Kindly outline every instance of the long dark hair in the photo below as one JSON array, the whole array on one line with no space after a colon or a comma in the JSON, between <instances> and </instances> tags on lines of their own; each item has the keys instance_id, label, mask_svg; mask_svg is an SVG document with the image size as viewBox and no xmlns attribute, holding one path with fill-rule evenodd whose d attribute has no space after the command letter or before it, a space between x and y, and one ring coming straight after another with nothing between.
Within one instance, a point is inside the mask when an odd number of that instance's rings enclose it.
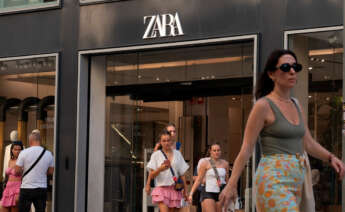
<instances>
[{"instance_id":1,"label":"long dark hair","mask_svg":"<svg viewBox=\"0 0 345 212\"><path fill-rule=\"evenodd\" d=\"M258 99L268 94L272 91L274 87L274 83L268 75L268 72L273 72L277 69L276 67L281 56L288 54L294 57L297 63L297 58L294 52L290 50L283 49L279 49L274 51L270 54L270 55L266 63L264 70L260 76L258 81L257 84L255 94L256 99Z\"/></svg>"},{"instance_id":2,"label":"long dark hair","mask_svg":"<svg viewBox=\"0 0 345 212\"><path fill-rule=\"evenodd\" d=\"M23 149L23 145L21 141L16 141L12 143L10 150L10 155L11 159L14 159L14 155L12 151L14 148L14 146L20 146L22 151L24 148Z\"/></svg>"}]
</instances>

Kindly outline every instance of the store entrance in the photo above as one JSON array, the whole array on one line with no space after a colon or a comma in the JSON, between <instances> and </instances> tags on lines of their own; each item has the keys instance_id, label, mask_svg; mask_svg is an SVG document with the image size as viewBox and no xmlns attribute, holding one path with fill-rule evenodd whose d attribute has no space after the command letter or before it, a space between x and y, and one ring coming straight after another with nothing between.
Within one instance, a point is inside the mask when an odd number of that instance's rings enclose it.
<instances>
[{"instance_id":1,"label":"store entrance","mask_svg":"<svg viewBox=\"0 0 345 212\"><path fill-rule=\"evenodd\" d=\"M197 44L180 47L175 47L155 49L147 49L140 51L129 51L91 57L90 69L90 98L88 160L88 208L93 211L102 206L105 212L116 211L130 212L135 211L152 211L153 207L146 207L146 203L151 203L143 193L146 172L145 165L156 142L158 135L168 123L175 123L177 130L177 138L182 144L181 152L190 167L186 175L190 187L192 183L193 170L206 149L207 145L213 142L220 142L223 152L223 158L233 163L242 143L243 131L248 114L253 103L253 81L255 56L253 39L222 42ZM249 206L249 198L251 183L251 174L249 164L241 179L240 194L243 199L248 199L245 203ZM97 205L90 203L96 199L103 201L102 205L97 200Z\"/></svg>"},{"instance_id":2,"label":"store entrance","mask_svg":"<svg viewBox=\"0 0 345 212\"><path fill-rule=\"evenodd\" d=\"M106 115L107 119L105 173L105 211L146 211L154 211L149 197L146 201L146 196L143 191L146 173L144 168L150 156L151 151L157 141L158 135L168 123L175 123L177 130L177 139L182 143L181 152L191 168L187 171L186 178L188 183L192 184L193 171L197 164L199 159L203 157L208 144L218 141L222 147L222 157L232 164L240 149L245 122L252 105L252 78L231 79L208 81L197 81L186 83L172 83L149 85L127 86L111 86L107 87ZM250 184L246 175L251 173L244 172L240 182L240 196L244 199L245 188Z\"/></svg>"}]
</instances>

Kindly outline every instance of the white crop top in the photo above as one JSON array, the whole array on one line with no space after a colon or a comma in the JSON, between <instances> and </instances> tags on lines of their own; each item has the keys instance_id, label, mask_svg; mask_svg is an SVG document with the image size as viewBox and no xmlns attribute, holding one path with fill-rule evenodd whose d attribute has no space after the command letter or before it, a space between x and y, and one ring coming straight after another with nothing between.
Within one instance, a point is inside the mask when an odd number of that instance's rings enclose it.
<instances>
[{"instance_id":1,"label":"white crop top","mask_svg":"<svg viewBox=\"0 0 345 212\"><path fill-rule=\"evenodd\" d=\"M205 175L206 181L206 186L205 188L206 192L219 193L220 191L220 189L218 185L217 184L217 180L216 175L213 168L211 167L212 168L208 169ZM222 184L226 184L225 178L226 176L226 169L224 168L217 168L217 169L221 183Z\"/></svg>"}]
</instances>

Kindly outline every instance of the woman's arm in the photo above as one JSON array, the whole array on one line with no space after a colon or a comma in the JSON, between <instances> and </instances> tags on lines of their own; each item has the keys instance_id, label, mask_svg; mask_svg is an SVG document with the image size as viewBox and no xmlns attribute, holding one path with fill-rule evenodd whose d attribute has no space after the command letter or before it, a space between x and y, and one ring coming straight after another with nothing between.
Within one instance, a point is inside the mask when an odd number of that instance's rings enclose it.
<instances>
[{"instance_id":1,"label":"woman's arm","mask_svg":"<svg viewBox=\"0 0 345 212\"><path fill-rule=\"evenodd\" d=\"M306 132L303 138L304 143L304 147L307 153L318 159L329 162L330 164L335 170L339 175L339 179L343 179L343 178L345 174L345 166L343 162L323 147L312 137L306 120L305 121L305 116L303 111L300 106L300 109L303 115L304 124Z\"/></svg>"},{"instance_id":2,"label":"woman's arm","mask_svg":"<svg viewBox=\"0 0 345 212\"><path fill-rule=\"evenodd\" d=\"M147 176L147 181L145 187L145 191L147 194L148 196L150 193L151 187L150 183L151 185L152 176L151 172L153 171L150 171L148 177Z\"/></svg>"},{"instance_id":3,"label":"woman's arm","mask_svg":"<svg viewBox=\"0 0 345 212\"><path fill-rule=\"evenodd\" d=\"M168 164L162 163L161 166L160 166L155 170L151 170L149 175L151 178L152 179L153 179L159 175L160 173L160 172L164 171L169 168L170 168L170 164Z\"/></svg>"},{"instance_id":4,"label":"woman's arm","mask_svg":"<svg viewBox=\"0 0 345 212\"><path fill-rule=\"evenodd\" d=\"M188 197L188 199L190 202L195 191L199 186L200 185L202 180L204 177L207 170L207 161L204 161L201 165L198 171L198 175L191 189L190 193Z\"/></svg>"}]
</instances>

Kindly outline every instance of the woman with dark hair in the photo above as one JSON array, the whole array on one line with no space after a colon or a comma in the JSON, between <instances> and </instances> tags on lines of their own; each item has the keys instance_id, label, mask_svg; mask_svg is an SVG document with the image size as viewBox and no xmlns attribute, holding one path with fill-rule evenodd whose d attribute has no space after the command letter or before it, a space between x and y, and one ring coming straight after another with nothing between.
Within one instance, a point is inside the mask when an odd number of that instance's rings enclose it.
<instances>
[{"instance_id":1,"label":"woman with dark hair","mask_svg":"<svg viewBox=\"0 0 345 212\"><path fill-rule=\"evenodd\" d=\"M299 106L297 99L291 98L291 89L295 86L297 79L297 73L302 70L302 65L298 63L296 55L291 50L277 50L271 53L257 86L256 93L257 101L251 111L247 121L242 147L235 161L230 180L220 196L222 203L227 207L229 202L234 200L237 196L237 183L245 165L252 153L259 135L261 137L262 155L256 174L255 180L256 188L256 207L259 212L266 211L292 211L296 212L300 211L301 194L305 171L305 159L302 154L305 151L314 157L329 163L339 175L339 179L343 179L345 172L345 167L344 163L313 139L307 125L307 121L303 119L304 115L302 110Z\"/></svg>"},{"instance_id":2,"label":"woman with dark hair","mask_svg":"<svg viewBox=\"0 0 345 212\"><path fill-rule=\"evenodd\" d=\"M184 188L186 188L186 181L184 175L189 167L185 161L181 153L171 147L172 143L170 133L165 130L160 134L159 138L162 149L154 152L151 156L150 160L147 166L149 170L149 178L155 180L155 188L153 189L151 194L153 203L158 204L160 211L165 212L173 212L177 208L181 208L181 202L182 198L186 198L186 194L185 189L181 190L183 191L175 190L174 186L176 182L179 177L183 180ZM145 191L149 194L149 189Z\"/></svg>"},{"instance_id":3,"label":"woman with dark hair","mask_svg":"<svg viewBox=\"0 0 345 212\"><path fill-rule=\"evenodd\" d=\"M16 141L12 143L10 151L10 158L6 172L6 178L8 179L3 194L1 201L2 207L2 211L5 212L14 212L18 211L18 207L17 207L19 199L19 195L22 177L21 179L21 175L16 174L14 167L15 167L16 163L18 157L20 152L23 150L23 146L21 141Z\"/></svg>"},{"instance_id":4,"label":"woman with dark hair","mask_svg":"<svg viewBox=\"0 0 345 212\"><path fill-rule=\"evenodd\" d=\"M210 157L209 159L204 159L199 168L197 178L194 183L191 189L188 199L189 202L192 203L192 196L199 186L205 179L205 185L201 191L201 199L202 211L207 212L221 212L221 205L218 198L220 193L225 186L228 179L229 167L228 162L222 159L221 158L221 149L220 144L216 143L210 145L209 151Z\"/></svg>"}]
</instances>

